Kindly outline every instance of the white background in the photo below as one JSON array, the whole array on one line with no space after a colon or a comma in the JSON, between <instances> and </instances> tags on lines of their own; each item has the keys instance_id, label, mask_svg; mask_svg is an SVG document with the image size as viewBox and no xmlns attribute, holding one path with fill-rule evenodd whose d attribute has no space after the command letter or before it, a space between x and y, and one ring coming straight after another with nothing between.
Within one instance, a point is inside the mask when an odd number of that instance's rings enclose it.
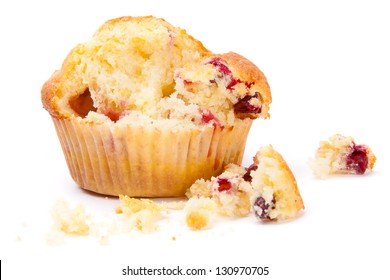
<instances>
[{"instance_id":1,"label":"white background","mask_svg":"<svg viewBox=\"0 0 390 280\"><path fill-rule=\"evenodd\" d=\"M271 274L267 277L243 276L238 279L389 279L390 242L389 219L390 178L389 174L388 97L390 93L390 24L389 7L385 1L111 1L2 1L0 5L0 74L1 79L0 212L0 258L2 262L2 273L5 279L131 279L121 275L122 268L145 266L149 268L173 267L204 268L215 271L204 277L187 277L191 279L214 279L217 266L268 266ZM183 215L179 213L169 215L170 224L162 223L160 232L149 234L131 234L111 237L109 245L101 246L95 237L67 238L61 246L47 246L46 236L51 226L50 210L57 199L64 198L74 205L82 202L92 215L112 214L118 199L106 199L80 190L71 179L52 123L40 100L40 87L60 65L70 49L77 43L87 41L102 23L109 19L124 15L154 15L184 29L216 53L235 51L247 57L260 67L268 78L273 96L270 120L254 122L248 141L243 165L249 165L254 154L261 146L271 144L282 154L295 174L306 208L302 216L290 222L278 224L260 224L251 217L239 220L217 221L210 229L199 232L190 231L183 224ZM308 158L313 156L320 140L325 140L335 133L354 136L357 143L369 144L378 158L374 171L363 176L336 176L323 180L315 179L307 164ZM145 276L134 279L149 279Z\"/></svg>"}]
</instances>

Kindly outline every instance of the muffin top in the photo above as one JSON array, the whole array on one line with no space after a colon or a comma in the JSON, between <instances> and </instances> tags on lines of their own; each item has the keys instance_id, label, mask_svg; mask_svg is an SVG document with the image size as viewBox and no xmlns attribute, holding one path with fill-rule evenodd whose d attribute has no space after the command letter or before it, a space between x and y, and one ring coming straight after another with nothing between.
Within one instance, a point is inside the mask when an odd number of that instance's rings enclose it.
<instances>
[{"instance_id":1,"label":"muffin top","mask_svg":"<svg viewBox=\"0 0 390 280\"><path fill-rule=\"evenodd\" d=\"M151 124L163 122L177 124L191 124L197 126L211 125L216 126L230 126L243 119L268 118L271 99L270 89L265 76L253 63L240 55L231 52L220 55L210 52L198 41L179 28L172 26L164 20L150 16L146 17L122 17L108 21L99 28L90 41L78 45L72 49L63 63L62 68L54 73L42 88L42 102L45 109L55 118L66 119L80 118L90 122L101 122Z\"/></svg>"}]
</instances>

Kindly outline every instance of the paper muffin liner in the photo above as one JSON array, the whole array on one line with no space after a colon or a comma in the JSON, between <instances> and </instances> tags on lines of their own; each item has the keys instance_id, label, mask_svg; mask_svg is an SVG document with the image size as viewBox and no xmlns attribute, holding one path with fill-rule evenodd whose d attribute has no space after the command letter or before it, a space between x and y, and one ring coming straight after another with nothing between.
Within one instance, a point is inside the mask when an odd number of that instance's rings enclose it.
<instances>
[{"instance_id":1,"label":"paper muffin liner","mask_svg":"<svg viewBox=\"0 0 390 280\"><path fill-rule=\"evenodd\" d=\"M197 179L202 178L207 179L222 172L225 165L229 163L241 163L248 133L252 123L250 119L245 120L233 127L226 128L216 127L193 128L173 130L161 129L155 126L119 126L108 123L99 124L84 122L77 118L71 120L53 118L57 133L72 177L79 186L85 189L102 194L116 196L121 194L136 197L164 197L183 196L188 187Z\"/></svg>"}]
</instances>

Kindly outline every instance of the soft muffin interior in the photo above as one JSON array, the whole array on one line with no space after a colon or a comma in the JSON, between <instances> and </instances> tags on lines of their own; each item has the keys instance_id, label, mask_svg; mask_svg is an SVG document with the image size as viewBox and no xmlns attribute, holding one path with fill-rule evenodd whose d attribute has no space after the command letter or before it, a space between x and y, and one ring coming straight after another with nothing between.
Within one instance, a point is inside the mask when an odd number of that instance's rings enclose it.
<instances>
[{"instance_id":1,"label":"soft muffin interior","mask_svg":"<svg viewBox=\"0 0 390 280\"><path fill-rule=\"evenodd\" d=\"M238 113L244 113L243 117L260 112L261 106L258 93L251 90L252 83L235 78L226 61L206 50L201 43L197 41L182 30L156 18L143 18L139 20L112 20L102 26L87 43L76 45L65 61L59 76L61 76L60 95L56 96L62 113L76 117L96 119L97 114L109 121L127 120L133 122L141 116L149 122L171 119L185 121L197 125L231 126L237 121Z\"/></svg>"}]
</instances>

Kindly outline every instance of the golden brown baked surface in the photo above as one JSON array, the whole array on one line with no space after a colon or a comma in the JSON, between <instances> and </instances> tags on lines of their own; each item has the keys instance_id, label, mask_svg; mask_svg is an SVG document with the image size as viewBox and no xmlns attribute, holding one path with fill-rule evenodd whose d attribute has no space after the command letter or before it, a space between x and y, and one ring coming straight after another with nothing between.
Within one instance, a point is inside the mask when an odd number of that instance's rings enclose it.
<instances>
[{"instance_id":1,"label":"golden brown baked surface","mask_svg":"<svg viewBox=\"0 0 390 280\"><path fill-rule=\"evenodd\" d=\"M299 211L304 209L304 204L298 188L297 182L294 175L281 154L274 149L272 145L268 145L259 150L254 159L254 163L257 169L250 172L252 179L251 183L254 189L253 202L256 216L262 220L283 220L295 217L299 212Z\"/></svg>"},{"instance_id":2,"label":"golden brown baked surface","mask_svg":"<svg viewBox=\"0 0 390 280\"><path fill-rule=\"evenodd\" d=\"M257 66L247 59L241 55L233 52L228 52L219 56L225 60L226 60L232 70L233 74L243 81L247 81L249 83L253 83L252 90L257 91L261 93L260 97L263 104L269 104L272 102L272 98L269 84L264 74ZM269 106L262 106L262 114L265 118L269 117L268 109L269 111Z\"/></svg>"},{"instance_id":3,"label":"golden brown baked surface","mask_svg":"<svg viewBox=\"0 0 390 280\"><path fill-rule=\"evenodd\" d=\"M232 125L232 111L237 118L246 118L269 117L269 105L272 100L269 86L263 73L251 62L242 56L232 52L220 55L213 54L184 30L173 26L162 19L149 16L145 17L123 17L110 20L103 24L88 42L75 46L65 59L60 70L56 71L42 87L41 95L44 108L55 118L65 118L86 117L90 111L106 116L114 122L136 110L154 119L167 118L192 119L201 123L198 119L209 122L209 115L204 116L205 109L218 119L218 123ZM174 98L176 107L182 107L179 113L170 114ZM194 79L182 78L182 73Z\"/></svg>"}]
</instances>

